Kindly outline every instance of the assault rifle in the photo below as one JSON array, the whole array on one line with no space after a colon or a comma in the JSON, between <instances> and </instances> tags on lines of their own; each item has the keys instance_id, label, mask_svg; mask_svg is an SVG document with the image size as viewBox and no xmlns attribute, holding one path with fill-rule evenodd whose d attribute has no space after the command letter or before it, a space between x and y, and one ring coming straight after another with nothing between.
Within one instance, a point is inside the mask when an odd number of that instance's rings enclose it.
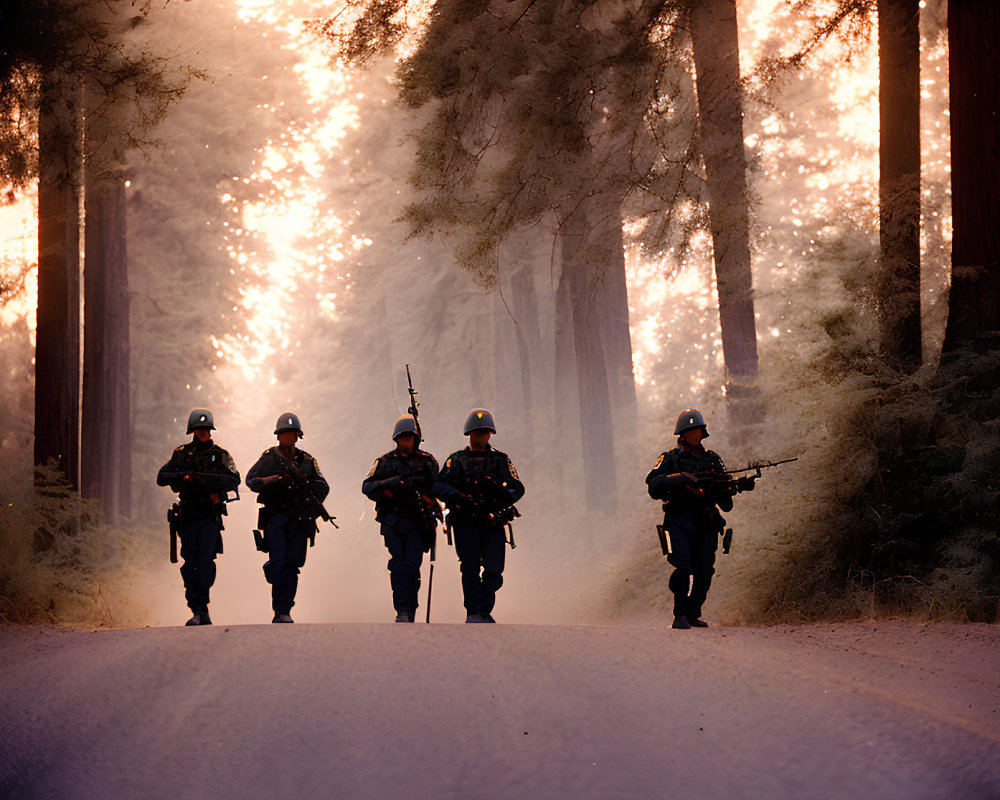
<instances>
[{"instance_id":1,"label":"assault rifle","mask_svg":"<svg viewBox=\"0 0 1000 800\"><path fill-rule=\"evenodd\" d=\"M507 527L511 549L516 549L511 522L516 518L520 517L520 513L512 501L510 494L505 487L500 485L492 475L484 475L473 479L466 484L467 495L473 502L468 510L474 517L502 528Z\"/></svg>"},{"instance_id":2,"label":"assault rifle","mask_svg":"<svg viewBox=\"0 0 1000 800\"><path fill-rule=\"evenodd\" d=\"M762 477L762 470L797 461L799 457L795 457L775 462L758 461L750 463L744 468L714 472L690 473L699 481L709 481L732 486L735 493L747 491L752 491L755 487L755 481Z\"/></svg>"},{"instance_id":3,"label":"assault rifle","mask_svg":"<svg viewBox=\"0 0 1000 800\"><path fill-rule=\"evenodd\" d=\"M414 512L420 522L422 530L422 538L429 551L428 595L425 622L430 623L430 616L434 569L436 558L436 543L437 521L444 521L442 510L437 500L421 493L404 478L401 485L393 489L394 497L403 508ZM416 429L418 447L423 440L419 419L419 404L416 399L417 392L413 385L409 364L405 364L408 385L407 389L410 401L407 413L413 417ZM446 528L449 546L451 544L450 527ZM401 489L403 490L400 497L395 495Z\"/></svg>"},{"instance_id":4,"label":"assault rifle","mask_svg":"<svg viewBox=\"0 0 1000 800\"><path fill-rule=\"evenodd\" d=\"M317 496L309 484L308 480L297 466L281 452L279 448L275 448L275 452L279 458L278 462L280 471L292 482L294 488L298 489L319 517L333 525L334 528L339 529L335 521L335 517L329 514L322 502Z\"/></svg>"},{"instance_id":5,"label":"assault rifle","mask_svg":"<svg viewBox=\"0 0 1000 800\"><path fill-rule=\"evenodd\" d=\"M714 472L690 473L698 482L710 482L714 484L722 484L722 487L734 494L755 489L755 480L762 478L762 470L797 461L798 457L772 462L759 461L750 463L744 468ZM715 512L719 523L718 532L722 537L723 554L730 554L733 537L733 529L725 527L725 520ZM673 553L669 530L663 525L657 525L657 533L664 558ZM699 486L689 484L683 487L699 497L703 496L704 492ZM663 503L663 511L668 511L669 501ZM710 508L715 509L713 504Z\"/></svg>"},{"instance_id":6,"label":"assault rifle","mask_svg":"<svg viewBox=\"0 0 1000 800\"><path fill-rule=\"evenodd\" d=\"M204 485L207 479L234 478L233 474L226 472L180 471L166 471L159 473L171 484L178 482L191 482L194 486ZM239 489L238 482L235 487L225 492L210 493L213 504L220 502L220 495L225 495L224 499L228 502L234 502L239 500Z\"/></svg>"},{"instance_id":7,"label":"assault rifle","mask_svg":"<svg viewBox=\"0 0 1000 800\"><path fill-rule=\"evenodd\" d=\"M416 430L418 438L418 444L423 441L422 432L420 426L418 412L419 405L416 400L416 393L412 382L409 365L405 364L408 386L408 392L410 400L410 404L406 412L413 417L416 426Z\"/></svg>"},{"instance_id":8,"label":"assault rifle","mask_svg":"<svg viewBox=\"0 0 1000 800\"><path fill-rule=\"evenodd\" d=\"M400 477L401 482L388 488L392 495L387 501L389 505L403 515L416 518L419 526L427 539L428 535L432 537L438 522L443 520L443 514L439 503L431 497L422 493L404 477Z\"/></svg>"}]
</instances>

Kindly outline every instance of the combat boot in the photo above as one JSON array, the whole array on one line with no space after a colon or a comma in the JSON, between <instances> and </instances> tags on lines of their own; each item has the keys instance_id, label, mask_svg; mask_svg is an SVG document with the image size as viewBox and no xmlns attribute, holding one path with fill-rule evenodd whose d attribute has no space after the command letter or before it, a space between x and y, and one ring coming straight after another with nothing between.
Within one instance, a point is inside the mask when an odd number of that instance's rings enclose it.
<instances>
[{"instance_id":1,"label":"combat boot","mask_svg":"<svg viewBox=\"0 0 1000 800\"><path fill-rule=\"evenodd\" d=\"M709 623L707 623L704 619L698 618L690 618L689 616L688 621L691 627L698 628L705 628L709 627Z\"/></svg>"},{"instance_id":2,"label":"combat boot","mask_svg":"<svg viewBox=\"0 0 1000 800\"><path fill-rule=\"evenodd\" d=\"M272 623L293 623L294 621L291 617L289 613L285 612L276 612L272 620Z\"/></svg>"},{"instance_id":3,"label":"combat boot","mask_svg":"<svg viewBox=\"0 0 1000 800\"><path fill-rule=\"evenodd\" d=\"M675 616L671 628L674 629L690 629L692 626L687 617L682 615L680 616Z\"/></svg>"},{"instance_id":4,"label":"combat boot","mask_svg":"<svg viewBox=\"0 0 1000 800\"><path fill-rule=\"evenodd\" d=\"M397 623L410 623L414 622L415 616L415 610L406 609L402 609L397 611L396 617L394 621Z\"/></svg>"},{"instance_id":5,"label":"combat boot","mask_svg":"<svg viewBox=\"0 0 1000 800\"><path fill-rule=\"evenodd\" d=\"M201 625L211 625L213 624L208 611L207 607L201 609L199 613Z\"/></svg>"},{"instance_id":6,"label":"combat boot","mask_svg":"<svg viewBox=\"0 0 1000 800\"><path fill-rule=\"evenodd\" d=\"M201 615L200 611L192 609L193 616L185 623L185 626L198 626L203 624Z\"/></svg>"},{"instance_id":7,"label":"combat boot","mask_svg":"<svg viewBox=\"0 0 1000 800\"><path fill-rule=\"evenodd\" d=\"M484 615L472 613L468 613L465 622L468 623L488 623L494 621L488 615Z\"/></svg>"}]
</instances>

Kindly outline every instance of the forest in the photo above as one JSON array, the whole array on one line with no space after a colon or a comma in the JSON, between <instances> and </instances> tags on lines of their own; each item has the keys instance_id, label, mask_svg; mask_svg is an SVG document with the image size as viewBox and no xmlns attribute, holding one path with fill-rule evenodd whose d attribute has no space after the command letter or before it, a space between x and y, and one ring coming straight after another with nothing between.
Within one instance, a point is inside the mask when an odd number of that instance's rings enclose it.
<instances>
[{"instance_id":1,"label":"forest","mask_svg":"<svg viewBox=\"0 0 1000 800\"><path fill-rule=\"evenodd\" d=\"M0 620L158 624L180 581L166 559L166 491L155 486L156 470L183 439L188 409L209 406L242 474L270 444L273 419L288 408L302 417L306 446L325 468L341 530L318 543L316 620L369 619L385 582L377 534L359 484L407 404L405 364L413 369L426 445L440 460L462 445L460 424L469 408L487 406L527 488L518 529L516 620L570 621L667 615L666 573L654 532L660 510L642 483L686 407L704 411L713 447L733 469L757 460L799 459L768 472L727 518L736 532L733 554L720 558L714 614L729 623L755 624L896 615L996 623L1000 602L1000 57L1000 6L988 0L173 0L0 0L0 381ZM228 523L221 566L260 584L250 535L253 498L244 497Z\"/></svg>"}]
</instances>

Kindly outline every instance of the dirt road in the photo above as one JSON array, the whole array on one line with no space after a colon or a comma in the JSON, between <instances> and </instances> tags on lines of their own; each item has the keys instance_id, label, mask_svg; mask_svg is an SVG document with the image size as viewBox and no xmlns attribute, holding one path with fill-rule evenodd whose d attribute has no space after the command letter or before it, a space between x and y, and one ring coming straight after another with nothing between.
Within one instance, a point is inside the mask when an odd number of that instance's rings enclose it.
<instances>
[{"instance_id":1,"label":"dirt road","mask_svg":"<svg viewBox=\"0 0 1000 800\"><path fill-rule=\"evenodd\" d=\"M1000 626L924 625L894 622L812 626L674 631L650 626L266 625L78 631L47 628L0 627L0 798L563 798L1000 798Z\"/></svg>"}]
</instances>

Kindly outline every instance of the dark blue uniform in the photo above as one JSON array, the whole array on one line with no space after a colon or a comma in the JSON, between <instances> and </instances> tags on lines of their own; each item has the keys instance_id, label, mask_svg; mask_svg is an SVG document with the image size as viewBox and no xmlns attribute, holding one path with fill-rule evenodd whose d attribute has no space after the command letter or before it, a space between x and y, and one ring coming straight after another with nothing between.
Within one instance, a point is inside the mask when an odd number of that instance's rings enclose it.
<instances>
[{"instance_id":1,"label":"dark blue uniform","mask_svg":"<svg viewBox=\"0 0 1000 800\"><path fill-rule=\"evenodd\" d=\"M185 589L185 597L188 605L194 613L207 615L211 589L216 577L215 556L222 552L222 516L226 515L226 494L239 486L240 476L229 453L210 440L202 443L196 439L175 449L169 461L158 471L157 485L168 486L180 496L179 536L181 541L180 555L182 562L180 570Z\"/></svg>"},{"instance_id":2,"label":"dark blue uniform","mask_svg":"<svg viewBox=\"0 0 1000 800\"><path fill-rule=\"evenodd\" d=\"M363 482L362 493L376 503L376 519L381 525L381 533L390 555L388 563L394 608L400 614L406 614L412 623L418 604L418 594L421 582L420 573L423 553L429 550L433 542L439 508L432 495L432 487L438 472L438 463L432 455L419 449L407 457L398 448L379 457Z\"/></svg>"},{"instance_id":3,"label":"dark blue uniform","mask_svg":"<svg viewBox=\"0 0 1000 800\"><path fill-rule=\"evenodd\" d=\"M523 496L525 489L507 455L488 445L485 451L475 451L468 447L451 455L438 475L433 487L433 494L449 505L449 522L453 530L456 551L460 560L464 602L468 614L489 617L494 607L496 593L502 585L505 556L505 525L509 518L509 509Z\"/></svg>"},{"instance_id":4,"label":"dark blue uniform","mask_svg":"<svg viewBox=\"0 0 1000 800\"><path fill-rule=\"evenodd\" d=\"M712 579L719 535L726 523L718 509L728 512L733 506L734 484L727 478L722 460L716 453L699 446L695 448L683 446L662 454L645 479L650 497L664 501L664 526L668 532L672 552L666 557L674 569L668 584L674 596L674 616L697 620L700 616ZM709 478L693 481L679 473L719 475L717 481Z\"/></svg>"},{"instance_id":5,"label":"dark blue uniform","mask_svg":"<svg viewBox=\"0 0 1000 800\"><path fill-rule=\"evenodd\" d=\"M276 614L288 614L294 605L300 570L304 564L309 540L316 532L316 518L320 512L301 489L293 485L287 477L275 482L264 481L267 477L287 475L288 468L282 464L283 459L276 446L265 450L246 476L246 485L258 495L258 502L263 504L262 527L270 558L263 566L265 578L272 588L272 608ZM322 502L331 491L315 459L304 451L294 448L291 460L306 479L317 499Z\"/></svg>"}]
</instances>

